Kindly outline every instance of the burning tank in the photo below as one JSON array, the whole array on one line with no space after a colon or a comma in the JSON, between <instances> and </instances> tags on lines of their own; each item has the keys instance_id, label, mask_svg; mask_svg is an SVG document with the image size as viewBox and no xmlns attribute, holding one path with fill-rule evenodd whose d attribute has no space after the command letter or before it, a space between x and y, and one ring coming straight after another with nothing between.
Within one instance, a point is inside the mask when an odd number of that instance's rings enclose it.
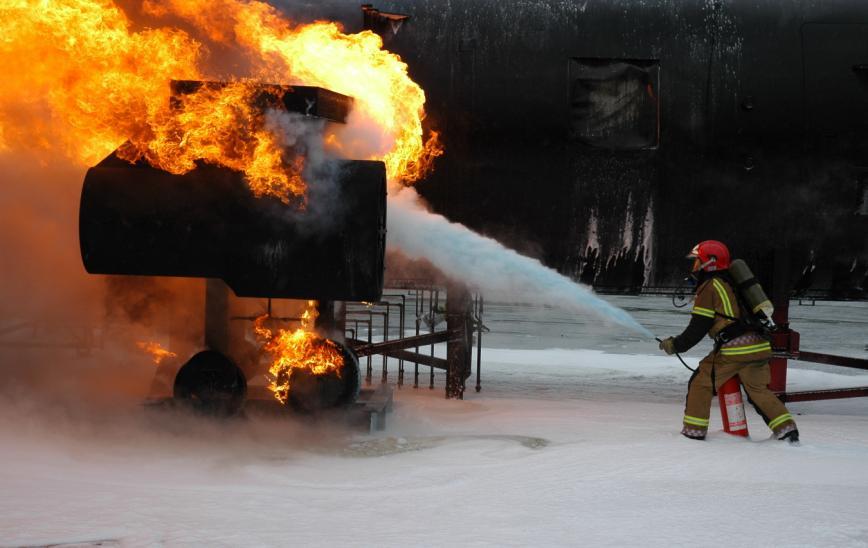
<instances>
[{"instance_id":1,"label":"burning tank","mask_svg":"<svg viewBox=\"0 0 868 548\"><path fill-rule=\"evenodd\" d=\"M86 173L82 189L79 224L81 255L87 272L94 274L206 278L204 349L194 354L179 370L174 380L173 397L207 411L226 414L238 411L246 397L248 375L256 373L256 367L242 367L230 341L227 286L239 297L367 301L379 300L383 289L386 213L386 170L381 161L324 160L311 169L297 169L308 161L304 148L283 148L289 175L312 179L303 192L287 192L282 196L262 191L253 184L249 173L201 161L185 172L175 173L154 166L148 156L121 147ZM360 391L358 360L350 348L318 333L315 324L317 305L310 301L297 329L283 329L268 314L254 320L254 329L262 357L270 361L267 375L274 398L299 410L314 411L353 402ZM304 123L343 123L352 105L351 98L321 88L262 85L246 96L263 117L292 112ZM173 101L181 105L187 96L221 90L227 83L173 82Z\"/></svg>"}]
</instances>

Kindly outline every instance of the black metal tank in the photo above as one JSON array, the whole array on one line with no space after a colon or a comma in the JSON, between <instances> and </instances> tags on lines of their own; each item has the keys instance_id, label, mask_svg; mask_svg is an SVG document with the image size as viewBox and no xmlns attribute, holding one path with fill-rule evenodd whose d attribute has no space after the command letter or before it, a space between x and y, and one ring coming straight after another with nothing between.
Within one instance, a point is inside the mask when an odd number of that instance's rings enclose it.
<instances>
[{"instance_id":1,"label":"black metal tank","mask_svg":"<svg viewBox=\"0 0 868 548\"><path fill-rule=\"evenodd\" d=\"M240 172L205 164L184 175L174 175L142 163L132 165L112 155L87 172L82 190L80 210L80 240L82 260L88 273L220 278L239 296L333 300L377 300L382 292L385 242L386 189L385 166L379 161L342 161L334 163L335 195L310 196L312 201L329 200L328 204L310 203L307 212L300 212L276 199L254 197Z\"/></svg>"}]
</instances>

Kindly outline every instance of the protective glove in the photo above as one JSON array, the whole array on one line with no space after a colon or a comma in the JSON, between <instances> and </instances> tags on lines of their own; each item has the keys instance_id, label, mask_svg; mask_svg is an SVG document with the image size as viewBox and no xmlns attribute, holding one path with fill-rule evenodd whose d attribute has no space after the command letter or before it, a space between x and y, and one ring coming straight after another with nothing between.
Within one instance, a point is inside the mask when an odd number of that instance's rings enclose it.
<instances>
[{"instance_id":1,"label":"protective glove","mask_svg":"<svg viewBox=\"0 0 868 548\"><path fill-rule=\"evenodd\" d=\"M669 337L659 342L659 348L665 352L669 355L675 354L674 341L674 337Z\"/></svg>"}]
</instances>

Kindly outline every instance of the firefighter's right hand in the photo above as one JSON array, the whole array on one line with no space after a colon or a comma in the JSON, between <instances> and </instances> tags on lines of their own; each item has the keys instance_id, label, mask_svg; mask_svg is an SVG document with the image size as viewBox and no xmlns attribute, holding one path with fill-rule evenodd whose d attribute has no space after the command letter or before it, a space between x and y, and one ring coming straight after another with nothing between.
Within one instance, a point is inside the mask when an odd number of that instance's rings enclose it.
<instances>
[{"instance_id":1,"label":"firefighter's right hand","mask_svg":"<svg viewBox=\"0 0 868 548\"><path fill-rule=\"evenodd\" d=\"M659 342L659 348L665 352L669 355L675 354L674 341L674 337L669 337Z\"/></svg>"}]
</instances>

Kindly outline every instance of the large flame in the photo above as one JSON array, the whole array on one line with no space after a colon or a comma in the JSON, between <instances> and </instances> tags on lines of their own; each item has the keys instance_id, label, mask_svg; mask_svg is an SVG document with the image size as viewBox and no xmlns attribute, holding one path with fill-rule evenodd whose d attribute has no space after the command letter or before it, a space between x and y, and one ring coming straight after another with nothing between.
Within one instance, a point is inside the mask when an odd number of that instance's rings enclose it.
<instances>
[{"instance_id":1,"label":"large flame","mask_svg":"<svg viewBox=\"0 0 868 548\"><path fill-rule=\"evenodd\" d=\"M144 157L149 163L170 172L180 174L195 169L197 159L222 165L245 173L250 188L257 196L272 195L286 202L292 197L304 197L305 185L301 177L304 157L296 155L285 155L279 133L270 132L265 125L265 111L254 106L262 91L271 87L242 80L219 86L203 86L195 92L173 96L170 109L161 110L157 119L146 128L145 132L132 138L129 144L121 148L120 156L132 162Z\"/></svg>"},{"instance_id":2,"label":"large flame","mask_svg":"<svg viewBox=\"0 0 868 548\"><path fill-rule=\"evenodd\" d=\"M177 174L194 169L196 161L211 162L242 171L256 195L271 195L286 201L305 195L299 160L286 157L280 135L266 131L262 112L250 106L251 80L287 84L317 85L354 97L354 123L373 125L380 146L370 152L371 135L366 134L363 159L383 159L390 182L409 184L421 177L441 150L435 133L423 140L424 92L408 75L406 64L396 55L382 49L382 40L374 33L345 34L335 23L293 24L271 5L255 0L146 0L140 13L126 12L110 0L0 0L0 151L31 148L64 153L86 165L93 164L129 139L123 156L130 161L143 157L158 167ZM222 88L206 88L169 104L171 79L221 79L235 82ZM242 72L228 74L209 71L209 52L228 50L241 57ZM358 153L351 132L334 129L325 137L331 152ZM131 17L143 20L153 28L141 28Z\"/></svg>"},{"instance_id":3,"label":"large flame","mask_svg":"<svg viewBox=\"0 0 868 548\"><path fill-rule=\"evenodd\" d=\"M148 131L150 121L168 106L170 78L199 78L200 44L181 31L170 29L131 31L128 19L119 8L106 1L90 0L50 1L0 0L0 66L3 76L0 80L0 129L7 147L36 147L63 151L87 165L101 159L126 139Z\"/></svg>"},{"instance_id":4,"label":"large flame","mask_svg":"<svg viewBox=\"0 0 868 548\"><path fill-rule=\"evenodd\" d=\"M343 355L339 348L333 341L319 337L312 329L317 316L316 301L309 301L301 320L301 326L294 331L279 329L275 331L266 326L269 316L265 314L254 321L254 332L266 351L273 359L268 371L269 389L282 404L287 402L291 388L291 376L294 369L306 369L317 375L326 375L333 374L339 377L344 363Z\"/></svg>"},{"instance_id":5,"label":"large flame","mask_svg":"<svg viewBox=\"0 0 868 548\"><path fill-rule=\"evenodd\" d=\"M132 162L141 159L172 173L182 174L204 161L243 172L254 194L273 196L287 203L304 204L303 158L288 152L284 135L265 120L269 113L250 98L267 83L319 86L353 97L353 110L346 126L328 125L322 142L326 150L343 158L384 160L390 184L410 184L422 177L442 150L434 131L426 139L423 130L425 94L409 76L407 66L397 55L384 50L380 37L369 31L348 35L332 22L296 25L267 3L256 0L146 0L137 9L108 0L0 0L0 154L35 148L53 156L63 154L84 165L92 165L119 147L121 157ZM270 370L271 388L279 400L286 402L292 369L303 366L317 373L339 372L344 360L338 346L312 333L312 308L300 330L271 330L263 317L256 322L255 331L274 360ZM216 80L230 82L224 86L203 86L194 92L172 96L171 80ZM158 359L162 349L143 347ZM214 68L227 58L229 68Z\"/></svg>"}]
</instances>

